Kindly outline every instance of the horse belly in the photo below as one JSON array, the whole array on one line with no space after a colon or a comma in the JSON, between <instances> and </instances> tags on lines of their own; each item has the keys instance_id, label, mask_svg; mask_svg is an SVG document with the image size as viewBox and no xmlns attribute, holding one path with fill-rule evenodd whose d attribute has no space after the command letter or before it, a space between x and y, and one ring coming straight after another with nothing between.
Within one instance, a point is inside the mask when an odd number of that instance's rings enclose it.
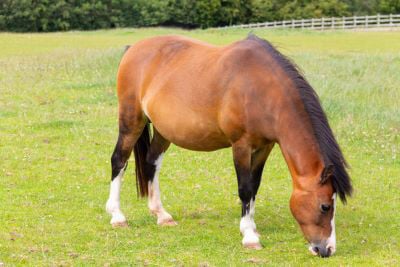
<instances>
[{"instance_id":1,"label":"horse belly","mask_svg":"<svg viewBox=\"0 0 400 267\"><path fill-rule=\"evenodd\" d=\"M151 101L147 106L145 112L159 133L165 138L176 145L190 150L203 151L211 151L230 146L231 145L228 139L220 129L216 117L205 108L197 111L188 107L191 105L185 106L165 101Z\"/></svg>"},{"instance_id":2,"label":"horse belly","mask_svg":"<svg viewBox=\"0 0 400 267\"><path fill-rule=\"evenodd\" d=\"M160 131L155 124L156 129L160 132L162 136L176 145L183 148L191 150L200 151L212 151L230 146L230 144L223 135L214 132L206 131L200 129L195 132L186 131L178 133L175 131L171 131L171 129L161 128Z\"/></svg>"}]
</instances>

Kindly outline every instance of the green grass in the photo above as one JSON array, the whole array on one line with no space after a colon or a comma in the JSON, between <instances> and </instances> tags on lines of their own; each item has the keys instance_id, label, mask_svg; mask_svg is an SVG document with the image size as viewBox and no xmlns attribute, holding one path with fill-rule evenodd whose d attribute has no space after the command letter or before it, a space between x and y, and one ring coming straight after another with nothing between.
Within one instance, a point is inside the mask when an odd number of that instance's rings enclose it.
<instances>
[{"instance_id":1,"label":"green grass","mask_svg":"<svg viewBox=\"0 0 400 267\"><path fill-rule=\"evenodd\" d=\"M159 228L148 212L146 201L136 199L132 161L125 176L122 194L122 208L131 226L127 229L112 229L104 207L108 195L110 175L110 158L117 136L115 77L124 46L149 36L171 33L184 34L217 44L226 44L247 36L246 30L216 31L187 31L172 29L122 29L105 31L40 34L0 33L0 259L6 266L21 265L162 265L177 266L265 265L388 265L399 266L400 256L400 32L328 32L255 30L257 34L272 41L296 61L320 96L334 131L350 164L355 193L346 206L339 204L336 218L338 247L337 254L327 260L311 256L297 224L290 214L288 203L291 191L291 179L278 148L274 149L267 164L257 201L256 223L262 236L263 251L243 250L238 227L240 214L235 174L229 149L208 153L192 152L172 146L166 155L161 174L161 186L164 204L180 224L174 228Z\"/></svg>"}]
</instances>

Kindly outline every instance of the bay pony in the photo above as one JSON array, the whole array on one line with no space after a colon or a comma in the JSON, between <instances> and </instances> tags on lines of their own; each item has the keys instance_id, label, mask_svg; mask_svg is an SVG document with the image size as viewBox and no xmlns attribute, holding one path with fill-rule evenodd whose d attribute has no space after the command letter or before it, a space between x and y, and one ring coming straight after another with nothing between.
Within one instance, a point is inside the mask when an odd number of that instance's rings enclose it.
<instances>
[{"instance_id":1,"label":"bay pony","mask_svg":"<svg viewBox=\"0 0 400 267\"><path fill-rule=\"evenodd\" d=\"M163 156L171 143L183 148L199 151L211 151L232 146L233 160L237 176L239 197L242 203L240 229L243 236L242 245L247 248L260 249L261 244L254 220L256 197L266 160L275 143L279 145L292 176L293 190L290 201L291 212L299 224L313 254L328 257L336 251L335 225L334 221L336 196L345 202L352 189L346 163L315 92L293 63L284 56L267 41L250 34L246 39L224 46L217 46L180 36L161 36L140 41L127 50L120 63L117 80L117 92L119 104L119 134L117 143L111 159L112 179L109 198L105 207L112 217L111 222L112 226L127 226L127 221L120 208L120 196L121 180L127 166L127 161L134 150L138 191L142 197L148 196L148 208L156 216L158 225L175 225L173 218L163 207L160 196L159 175ZM150 132L150 122L153 126L152 138Z\"/></svg>"}]
</instances>

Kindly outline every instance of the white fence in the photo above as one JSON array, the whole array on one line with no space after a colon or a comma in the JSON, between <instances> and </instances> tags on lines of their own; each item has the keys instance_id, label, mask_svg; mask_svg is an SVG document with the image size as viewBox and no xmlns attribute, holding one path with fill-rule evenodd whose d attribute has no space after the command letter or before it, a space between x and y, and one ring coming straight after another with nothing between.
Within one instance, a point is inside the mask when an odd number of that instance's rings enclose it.
<instances>
[{"instance_id":1,"label":"white fence","mask_svg":"<svg viewBox=\"0 0 400 267\"><path fill-rule=\"evenodd\" d=\"M219 29L230 28L287 28L310 29L326 30L329 29L340 29L363 28L388 27L400 27L400 14L396 14L384 15L378 14L373 16L364 16L342 17L321 18L315 19L311 19L289 20L268 22L238 25L227 26L223 27L219 27Z\"/></svg>"}]
</instances>

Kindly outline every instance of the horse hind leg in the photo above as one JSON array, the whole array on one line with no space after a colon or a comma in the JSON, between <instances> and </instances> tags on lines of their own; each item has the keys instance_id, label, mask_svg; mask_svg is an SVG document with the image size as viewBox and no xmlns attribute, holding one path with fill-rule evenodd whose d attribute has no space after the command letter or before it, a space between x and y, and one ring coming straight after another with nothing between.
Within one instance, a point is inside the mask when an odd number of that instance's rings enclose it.
<instances>
[{"instance_id":1,"label":"horse hind leg","mask_svg":"<svg viewBox=\"0 0 400 267\"><path fill-rule=\"evenodd\" d=\"M122 179L127 166L127 162L132 152L133 147L139 138L143 130L145 123L141 116L134 116L128 113L120 113L119 126L119 136L113 153L111 159L111 165L112 171L110 189L109 197L106 204L106 210L112 217L110 224L114 227L126 227L127 223L126 219L120 208L120 192L122 184Z\"/></svg>"},{"instance_id":2,"label":"horse hind leg","mask_svg":"<svg viewBox=\"0 0 400 267\"><path fill-rule=\"evenodd\" d=\"M162 204L161 199L159 183L159 174L162 162L164 152L169 148L170 142L164 138L159 134L154 127L154 135L148 152L146 158L146 164L145 169L149 178L148 183L148 206L150 211L153 215L157 216L157 224L163 226L173 226L177 224L173 219L171 215L165 210Z\"/></svg>"}]
</instances>

